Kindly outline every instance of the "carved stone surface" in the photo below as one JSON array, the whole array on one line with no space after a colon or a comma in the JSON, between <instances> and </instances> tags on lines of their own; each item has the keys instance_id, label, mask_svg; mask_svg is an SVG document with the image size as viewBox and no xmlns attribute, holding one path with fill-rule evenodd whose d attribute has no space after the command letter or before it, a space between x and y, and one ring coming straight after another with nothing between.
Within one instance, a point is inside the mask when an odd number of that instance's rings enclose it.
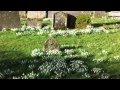
<instances>
[{"instance_id":1,"label":"carved stone surface","mask_svg":"<svg viewBox=\"0 0 120 90\"><path fill-rule=\"evenodd\" d=\"M20 22L19 11L0 11L0 22L1 20L0 24L0 28L20 28L21 27Z\"/></svg>"},{"instance_id":2,"label":"carved stone surface","mask_svg":"<svg viewBox=\"0 0 120 90\"><path fill-rule=\"evenodd\" d=\"M55 49L60 50L60 45L56 40L55 38L51 37L45 41L44 45L44 49L45 51L54 50Z\"/></svg>"},{"instance_id":3,"label":"carved stone surface","mask_svg":"<svg viewBox=\"0 0 120 90\"><path fill-rule=\"evenodd\" d=\"M66 29L67 27L67 14L63 12L58 12L54 14L54 21L53 25L54 29Z\"/></svg>"}]
</instances>

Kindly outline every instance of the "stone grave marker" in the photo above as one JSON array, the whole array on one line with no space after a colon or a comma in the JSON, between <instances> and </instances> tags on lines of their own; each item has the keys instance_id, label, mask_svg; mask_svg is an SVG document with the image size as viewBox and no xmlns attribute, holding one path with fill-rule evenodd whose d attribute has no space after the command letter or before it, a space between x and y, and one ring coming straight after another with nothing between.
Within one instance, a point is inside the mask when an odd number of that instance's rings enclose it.
<instances>
[{"instance_id":1,"label":"stone grave marker","mask_svg":"<svg viewBox=\"0 0 120 90\"><path fill-rule=\"evenodd\" d=\"M20 18L21 20L25 20L26 18L26 11L19 11Z\"/></svg>"},{"instance_id":2,"label":"stone grave marker","mask_svg":"<svg viewBox=\"0 0 120 90\"><path fill-rule=\"evenodd\" d=\"M55 30L59 29L63 29L63 30L67 28L67 14L61 11L54 14L54 18L53 21L54 19L53 23L53 27Z\"/></svg>"},{"instance_id":3,"label":"stone grave marker","mask_svg":"<svg viewBox=\"0 0 120 90\"><path fill-rule=\"evenodd\" d=\"M0 11L0 22L1 20L0 25L0 29L5 28L20 28L21 27L20 22L19 11Z\"/></svg>"},{"instance_id":4,"label":"stone grave marker","mask_svg":"<svg viewBox=\"0 0 120 90\"><path fill-rule=\"evenodd\" d=\"M36 27L38 26L41 27L41 20L46 17L46 11L28 11L27 16L27 21L29 26Z\"/></svg>"},{"instance_id":5,"label":"stone grave marker","mask_svg":"<svg viewBox=\"0 0 120 90\"><path fill-rule=\"evenodd\" d=\"M94 11L94 17L97 18L102 18L103 16L107 16L106 15L105 11Z\"/></svg>"},{"instance_id":6,"label":"stone grave marker","mask_svg":"<svg viewBox=\"0 0 120 90\"><path fill-rule=\"evenodd\" d=\"M27 25L33 27L41 27L42 25L41 26L41 21L37 20L38 19L33 19L27 18Z\"/></svg>"},{"instance_id":7,"label":"stone grave marker","mask_svg":"<svg viewBox=\"0 0 120 90\"><path fill-rule=\"evenodd\" d=\"M45 51L54 50L55 49L60 50L60 45L55 38L51 37L45 41L44 45L44 49Z\"/></svg>"},{"instance_id":8,"label":"stone grave marker","mask_svg":"<svg viewBox=\"0 0 120 90\"><path fill-rule=\"evenodd\" d=\"M26 11L19 11L20 18L26 18Z\"/></svg>"}]
</instances>

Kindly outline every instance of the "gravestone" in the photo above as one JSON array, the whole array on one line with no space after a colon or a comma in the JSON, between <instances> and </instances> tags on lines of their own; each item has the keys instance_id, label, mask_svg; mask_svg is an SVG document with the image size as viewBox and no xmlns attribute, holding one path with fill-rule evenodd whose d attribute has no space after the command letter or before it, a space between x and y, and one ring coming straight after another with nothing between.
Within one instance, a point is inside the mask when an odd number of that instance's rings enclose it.
<instances>
[{"instance_id":1,"label":"gravestone","mask_svg":"<svg viewBox=\"0 0 120 90\"><path fill-rule=\"evenodd\" d=\"M27 25L33 27L42 27L41 21L37 20L38 19L33 19L27 18Z\"/></svg>"},{"instance_id":2,"label":"gravestone","mask_svg":"<svg viewBox=\"0 0 120 90\"><path fill-rule=\"evenodd\" d=\"M19 11L20 18L26 18L26 11Z\"/></svg>"},{"instance_id":3,"label":"gravestone","mask_svg":"<svg viewBox=\"0 0 120 90\"><path fill-rule=\"evenodd\" d=\"M41 28L41 23L42 19L46 17L46 11L28 11L27 16L27 21L29 26L35 27L40 26Z\"/></svg>"},{"instance_id":4,"label":"gravestone","mask_svg":"<svg viewBox=\"0 0 120 90\"><path fill-rule=\"evenodd\" d=\"M103 18L101 17L106 16L106 12L104 11L94 11L94 17L97 18Z\"/></svg>"},{"instance_id":5,"label":"gravestone","mask_svg":"<svg viewBox=\"0 0 120 90\"><path fill-rule=\"evenodd\" d=\"M54 19L53 23L53 27L55 30L59 29L63 29L63 30L67 28L67 14L63 12L62 13L61 11L54 14L54 18L53 21Z\"/></svg>"},{"instance_id":6,"label":"gravestone","mask_svg":"<svg viewBox=\"0 0 120 90\"><path fill-rule=\"evenodd\" d=\"M56 50L54 49L60 50L60 45L56 40L55 38L51 37L49 39L45 41L44 46L44 50L47 51L52 50Z\"/></svg>"},{"instance_id":7,"label":"gravestone","mask_svg":"<svg viewBox=\"0 0 120 90\"><path fill-rule=\"evenodd\" d=\"M61 11L63 12L71 15L76 17L77 16L82 13L80 12L82 11ZM49 18L53 18L53 15L58 12L60 11L49 11L46 13L48 13L47 17Z\"/></svg>"},{"instance_id":8,"label":"gravestone","mask_svg":"<svg viewBox=\"0 0 120 90\"><path fill-rule=\"evenodd\" d=\"M31 18L42 19L46 17L46 11L28 11L27 14L27 18Z\"/></svg>"},{"instance_id":9,"label":"gravestone","mask_svg":"<svg viewBox=\"0 0 120 90\"><path fill-rule=\"evenodd\" d=\"M0 29L5 28L20 28L21 27L20 22L19 11L0 11Z\"/></svg>"},{"instance_id":10,"label":"gravestone","mask_svg":"<svg viewBox=\"0 0 120 90\"><path fill-rule=\"evenodd\" d=\"M19 11L20 18L21 20L25 20L26 18L26 11Z\"/></svg>"}]
</instances>

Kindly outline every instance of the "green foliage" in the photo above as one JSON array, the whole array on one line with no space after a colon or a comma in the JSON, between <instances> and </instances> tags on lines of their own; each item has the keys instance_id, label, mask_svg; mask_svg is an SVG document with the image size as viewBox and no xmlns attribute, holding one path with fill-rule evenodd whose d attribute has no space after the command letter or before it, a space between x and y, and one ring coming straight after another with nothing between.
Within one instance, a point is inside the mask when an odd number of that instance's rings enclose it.
<instances>
[{"instance_id":1,"label":"green foliage","mask_svg":"<svg viewBox=\"0 0 120 90\"><path fill-rule=\"evenodd\" d=\"M21 25L27 25L27 21L25 20L21 20Z\"/></svg>"},{"instance_id":2,"label":"green foliage","mask_svg":"<svg viewBox=\"0 0 120 90\"><path fill-rule=\"evenodd\" d=\"M91 18L90 14L79 14L81 15L77 16L76 23L76 28L82 29L80 28L86 28L86 26L91 24Z\"/></svg>"},{"instance_id":3,"label":"green foliage","mask_svg":"<svg viewBox=\"0 0 120 90\"><path fill-rule=\"evenodd\" d=\"M52 25L52 21L50 20L43 20L42 23L42 27L50 25L51 26Z\"/></svg>"},{"instance_id":4,"label":"green foliage","mask_svg":"<svg viewBox=\"0 0 120 90\"><path fill-rule=\"evenodd\" d=\"M14 76L18 77L22 75L23 73L31 78L29 74L29 73L33 74L34 72L35 78L39 78L43 77L46 78L50 78L52 75L54 79L56 74L61 75L60 78L79 78L80 80L81 76L81 73L77 72L79 64L81 61L85 61L83 65L85 65L88 67L86 73L90 71L90 77L95 78L99 78L101 74L97 75L91 72L91 69L102 68L105 72L102 76L107 75L106 73L110 74L110 78L120 78L120 68L119 70L120 62L120 37L120 32L112 33L109 34L103 33L83 34L76 36L65 37L61 36L56 37L57 41L62 45L69 45L67 48L67 46L61 49L63 50L60 50L64 53L65 49L69 49L69 50L65 52L70 53L70 54L67 58L63 60L65 54L62 55L64 56L58 57L48 57L44 59L40 57L35 58L31 57L31 53L34 49L39 48L42 50L45 41L48 37L44 35L36 35L32 34L23 36L16 36L16 32L10 31L6 31L2 32L1 30L0 35L0 79L3 73L4 78L11 78ZM67 74L66 75L66 70L67 68L64 69L61 65L62 63L66 67L66 66L72 69L72 72L67 72ZM62 70L58 72L50 72L51 68L54 71L56 69L52 66L54 66L58 67L56 71L60 70ZM40 72L46 70L47 67L49 71L46 76L45 74ZM79 55L82 55L82 57L76 57L70 56L75 54ZM75 52L73 53L69 51L71 50L75 50ZM93 60L97 62L92 63ZM39 76L35 75L37 74L41 75ZM86 78L87 77L82 77L82 78ZM42 68L43 66L43 70L41 70ZM82 51L79 53L77 52ZM60 77L55 77L58 78Z\"/></svg>"},{"instance_id":5,"label":"green foliage","mask_svg":"<svg viewBox=\"0 0 120 90\"><path fill-rule=\"evenodd\" d=\"M107 23L113 23L120 22L120 20L115 18L109 17L106 17L102 18L92 18L91 23L93 24L100 23L98 24Z\"/></svg>"}]
</instances>

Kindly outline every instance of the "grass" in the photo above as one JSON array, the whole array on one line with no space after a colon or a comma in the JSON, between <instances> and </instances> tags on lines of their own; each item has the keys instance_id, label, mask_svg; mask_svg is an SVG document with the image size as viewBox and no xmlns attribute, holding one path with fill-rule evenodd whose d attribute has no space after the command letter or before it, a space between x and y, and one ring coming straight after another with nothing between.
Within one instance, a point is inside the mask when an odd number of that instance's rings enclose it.
<instances>
[{"instance_id":1,"label":"grass","mask_svg":"<svg viewBox=\"0 0 120 90\"><path fill-rule=\"evenodd\" d=\"M100 59L98 58L105 57L109 60L115 56L120 55L120 32L116 32L118 33L107 34L103 33L99 34L100 33L89 34L85 34L77 36L72 36L64 37L60 36L56 37L57 40L62 46L63 44L68 45L76 45L80 46L80 48L85 50L89 52L93 57L91 60L95 58ZM32 51L33 50L36 48L40 48L42 51L44 44L45 40L49 37L47 36L29 35L18 37L20 36L16 36L15 32L9 31L5 31L7 32L0 32L0 62L6 62L6 63L11 61L18 60L18 61L20 60L29 59ZM119 78L120 72L119 67L120 61L116 61L118 62L115 62L107 64L103 63L101 64L107 71L107 72L111 73L112 76L115 76L115 78ZM103 49L108 51L108 54L106 55L101 53ZM15 65L11 68L15 68L20 67L19 65ZM23 72L26 67L22 68ZM11 67L11 66L8 65L8 67Z\"/></svg>"},{"instance_id":2,"label":"grass","mask_svg":"<svg viewBox=\"0 0 120 90\"><path fill-rule=\"evenodd\" d=\"M120 78L120 58L117 57L120 57L120 33L118 30L118 32L106 34L107 33L101 33L85 34L74 36L57 36L56 38L58 42L62 45L67 45L72 46L68 48L72 48L78 51L78 49L82 49L90 53L90 56L86 57L76 58L72 58L70 57L66 59L67 64L69 67L70 61L71 61L79 59L85 61L86 65L90 67L88 68L98 67L102 68L105 72L110 74L110 78L116 78L114 79ZM31 73L29 72L33 71L36 73L39 71L37 70L42 63L47 61L50 62L56 58L58 57L48 57L48 59L35 58L31 57L31 53L34 49L38 48L42 50L43 50L44 43L48 38L48 36L46 35L37 35L33 34L22 36L16 36L16 32L10 31L6 31L4 32L0 32L0 79L1 77L1 72L5 73L4 76L4 78L12 78L12 76L20 76L24 73L25 74ZM62 78L82 78L79 73L75 73L73 72L69 74L68 74ZM104 23L104 20L102 19L94 19L94 21L92 22ZM105 22L109 23L113 23L115 21L116 23L116 20L109 20ZM92 78L97 78L100 76L94 76L94 74L90 74L92 75ZM29 66L30 66L33 65L35 66L34 69L30 69ZM46 76L42 75L47 78L51 78L50 77L49 73L48 76ZM77 45L78 47L76 48L72 47L73 45L75 46ZM96 60L96 62L90 62L94 60ZM24 62L24 64L21 64L21 62ZM13 74L12 71L15 71ZM92 72L90 71L89 71L90 73ZM11 72L9 71L12 70Z\"/></svg>"},{"instance_id":3,"label":"grass","mask_svg":"<svg viewBox=\"0 0 120 90\"><path fill-rule=\"evenodd\" d=\"M9 32L1 32L0 35L1 33L0 40L0 44L1 48L0 49L1 53L4 52L5 52L0 58L0 60L5 60L10 59L10 57L14 59L19 57L20 58L24 57L21 55L25 54L25 56L29 56L32 50L36 48L42 48L42 46L45 40L45 36L40 36L42 37L36 36L31 36L33 35L29 36L30 35L21 37L16 37L15 33L13 32L7 31ZM17 52L19 53L16 53Z\"/></svg>"},{"instance_id":4,"label":"grass","mask_svg":"<svg viewBox=\"0 0 120 90\"><path fill-rule=\"evenodd\" d=\"M93 24L98 23L115 23L120 21L119 19L112 18L110 17L105 18L107 19L103 18L92 18L92 22Z\"/></svg>"}]
</instances>

